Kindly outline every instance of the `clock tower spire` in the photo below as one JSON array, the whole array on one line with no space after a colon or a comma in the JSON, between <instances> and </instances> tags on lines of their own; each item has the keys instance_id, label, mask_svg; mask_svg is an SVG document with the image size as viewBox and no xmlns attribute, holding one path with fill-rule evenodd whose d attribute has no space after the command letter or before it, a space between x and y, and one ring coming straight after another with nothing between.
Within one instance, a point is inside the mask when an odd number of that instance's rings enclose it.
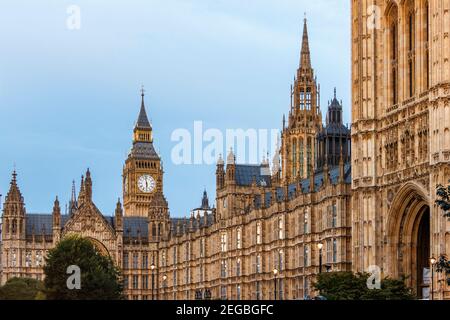
<instances>
[{"instance_id":1,"label":"clock tower spire","mask_svg":"<svg viewBox=\"0 0 450 320\"><path fill-rule=\"evenodd\" d=\"M141 90L141 104L139 114L133 130L133 139L132 146L124 165L123 174L123 186L124 216L137 216L148 217L151 204L154 197L157 194L163 193L163 170L161 164L161 160L154 147L153 142L153 130L147 115L144 99L145 93L143 87Z\"/></svg>"}]
</instances>

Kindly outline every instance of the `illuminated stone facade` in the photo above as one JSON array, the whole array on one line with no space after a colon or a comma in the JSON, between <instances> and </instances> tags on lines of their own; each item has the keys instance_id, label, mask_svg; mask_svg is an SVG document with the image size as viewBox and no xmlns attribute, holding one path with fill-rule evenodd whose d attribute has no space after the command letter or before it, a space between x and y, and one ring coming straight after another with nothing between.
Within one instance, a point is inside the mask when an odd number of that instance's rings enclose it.
<instances>
[{"instance_id":1,"label":"illuminated stone facade","mask_svg":"<svg viewBox=\"0 0 450 320\"><path fill-rule=\"evenodd\" d=\"M373 265L380 267L383 275L395 277L408 275L407 284L414 288L419 296L427 297L428 285L424 276L424 269L430 268L430 258L450 253L450 223L435 204L437 183L446 184L450 176L450 0L408 0L404 1L366 0L352 0L352 200L352 263L354 271L362 271ZM434 298L450 298L450 292L441 273L434 278Z\"/></svg>"}]
</instances>

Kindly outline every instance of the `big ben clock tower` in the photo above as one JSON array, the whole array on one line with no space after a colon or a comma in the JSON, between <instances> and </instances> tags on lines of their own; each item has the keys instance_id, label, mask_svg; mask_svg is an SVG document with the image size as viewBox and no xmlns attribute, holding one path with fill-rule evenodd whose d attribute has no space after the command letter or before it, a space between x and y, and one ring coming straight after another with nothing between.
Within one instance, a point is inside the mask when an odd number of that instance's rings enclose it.
<instances>
[{"instance_id":1,"label":"big ben clock tower","mask_svg":"<svg viewBox=\"0 0 450 320\"><path fill-rule=\"evenodd\" d=\"M163 170L161 164L161 160L154 148L153 143L152 128L147 116L144 103L144 91L142 88L141 93L141 106L139 115L133 131L133 143L123 170L123 195L125 216L137 216L148 217L149 213L149 209L155 195L163 194Z\"/></svg>"}]
</instances>

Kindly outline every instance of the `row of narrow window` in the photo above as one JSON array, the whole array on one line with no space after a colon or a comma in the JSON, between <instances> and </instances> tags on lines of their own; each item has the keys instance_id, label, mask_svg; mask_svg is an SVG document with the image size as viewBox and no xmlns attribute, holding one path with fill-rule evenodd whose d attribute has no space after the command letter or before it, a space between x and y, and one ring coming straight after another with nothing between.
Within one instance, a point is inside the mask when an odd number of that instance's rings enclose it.
<instances>
[{"instance_id":1,"label":"row of narrow window","mask_svg":"<svg viewBox=\"0 0 450 320\"><path fill-rule=\"evenodd\" d=\"M414 96L416 92L416 14L414 10L414 4L412 0L410 0L409 4L411 8L407 16L406 23L406 29L408 37L407 48L407 88L406 95L409 99ZM398 9L395 7L391 9L390 18L391 22L390 29L390 44L391 94L391 105L397 105L399 101L399 79L402 75L399 74L399 43ZM428 47L429 39L429 7L427 2L424 8L425 14L424 21L425 29L424 62L425 68L424 72L426 88L429 88L430 84L429 73L429 51Z\"/></svg>"}]
</instances>

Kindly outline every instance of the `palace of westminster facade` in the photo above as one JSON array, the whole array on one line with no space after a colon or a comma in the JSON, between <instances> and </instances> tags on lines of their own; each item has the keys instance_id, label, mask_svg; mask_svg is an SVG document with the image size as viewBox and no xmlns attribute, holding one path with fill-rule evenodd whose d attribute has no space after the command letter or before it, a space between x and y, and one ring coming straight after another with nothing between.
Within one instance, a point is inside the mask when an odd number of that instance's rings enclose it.
<instances>
[{"instance_id":1,"label":"palace of westminster facade","mask_svg":"<svg viewBox=\"0 0 450 320\"><path fill-rule=\"evenodd\" d=\"M126 293L128 299L301 299L316 295L313 284L319 271L367 271L373 264L380 268L383 276L398 277L407 274L407 284L422 298L429 288L424 270L430 267L430 259L450 252L450 223L434 203L436 184L446 184L450 176L450 0L352 0L352 125L351 129L343 125L342 105L335 96L329 104L324 125L320 108L320 89L312 68L306 20L304 24L299 67L292 87L289 115L283 121L281 145L270 166L267 158L258 165L237 164L231 150L225 160L219 157L216 169L216 205L211 208L205 191L201 205L187 218L171 218L163 190L163 170L160 157L153 147L152 127L147 117L143 93L140 113L134 129L133 144L123 169L123 206L119 198L114 217L104 216L94 205L91 172L87 171L77 196L74 187L68 213L63 215L57 198L54 203L52 214L28 214L26 210L15 172L3 207L0 252L0 285L15 276L42 279L45 255L60 239L70 234L78 234L89 238L102 253L109 255L121 269ZM450 299L450 290L442 276L434 276L434 298Z\"/></svg>"}]
</instances>

